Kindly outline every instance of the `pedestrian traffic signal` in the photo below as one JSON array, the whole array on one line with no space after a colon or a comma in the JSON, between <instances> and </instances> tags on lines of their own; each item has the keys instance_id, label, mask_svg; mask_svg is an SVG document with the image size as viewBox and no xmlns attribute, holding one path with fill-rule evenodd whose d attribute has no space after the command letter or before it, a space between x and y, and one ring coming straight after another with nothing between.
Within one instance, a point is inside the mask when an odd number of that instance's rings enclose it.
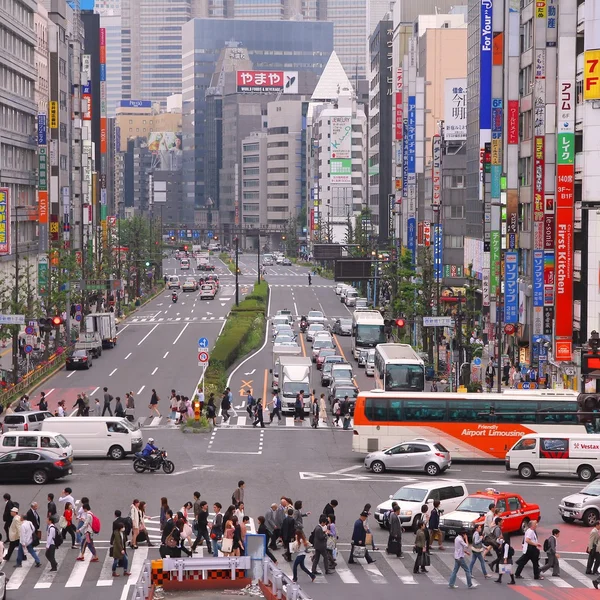
<instances>
[{"instance_id":1,"label":"pedestrian traffic signal","mask_svg":"<svg viewBox=\"0 0 600 600\"><path fill-rule=\"evenodd\" d=\"M52 329L52 319L48 318L39 318L38 320L40 332L42 332L46 333L51 331Z\"/></svg>"},{"instance_id":2,"label":"pedestrian traffic signal","mask_svg":"<svg viewBox=\"0 0 600 600\"><path fill-rule=\"evenodd\" d=\"M150 261L146 261L145 264L146 267L150 267L151 264Z\"/></svg>"},{"instance_id":3,"label":"pedestrian traffic signal","mask_svg":"<svg viewBox=\"0 0 600 600\"><path fill-rule=\"evenodd\" d=\"M404 318L400 318L396 319L395 323L398 328L402 328L405 327L406 322Z\"/></svg>"},{"instance_id":4,"label":"pedestrian traffic signal","mask_svg":"<svg viewBox=\"0 0 600 600\"><path fill-rule=\"evenodd\" d=\"M61 316L57 315L53 317L52 316L51 322L54 327L57 327L61 326L64 322L64 320Z\"/></svg>"},{"instance_id":5,"label":"pedestrian traffic signal","mask_svg":"<svg viewBox=\"0 0 600 600\"><path fill-rule=\"evenodd\" d=\"M188 246L186 245L184 245L184 251L188 251Z\"/></svg>"}]
</instances>

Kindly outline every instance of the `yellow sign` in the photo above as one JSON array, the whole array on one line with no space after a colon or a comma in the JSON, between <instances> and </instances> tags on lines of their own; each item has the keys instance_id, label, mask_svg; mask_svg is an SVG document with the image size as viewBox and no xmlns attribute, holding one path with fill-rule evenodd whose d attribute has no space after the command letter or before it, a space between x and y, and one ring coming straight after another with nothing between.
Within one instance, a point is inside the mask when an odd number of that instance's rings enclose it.
<instances>
[{"instance_id":1,"label":"yellow sign","mask_svg":"<svg viewBox=\"0 0 600 600\"><path fill-rule=\"evenodd\" d=\"M57 129L59 120L58 117L58 101L49 101L49 127L52 129Z\"/></svg>"},{"instance_id":2,"label":"yellow sign","mask_svg":"<svg viewBox=\"0 0 600 600\"><path fill-rule=\"evenodd\" d=\"M536 3L536 17L545 19L547 14L546 0L537 0Z\"/></svg>"},{"instance_id":3,"label":"yellow sign","mask_svg":"<svg viewBox=\"0 0 600 600\"><path fill-rule=\"evenodd\" d=\"M600 50L590 50L584 52L584 88L583 92L584 100L596 100L600 99Z\"/></svg>"}]
</instances>

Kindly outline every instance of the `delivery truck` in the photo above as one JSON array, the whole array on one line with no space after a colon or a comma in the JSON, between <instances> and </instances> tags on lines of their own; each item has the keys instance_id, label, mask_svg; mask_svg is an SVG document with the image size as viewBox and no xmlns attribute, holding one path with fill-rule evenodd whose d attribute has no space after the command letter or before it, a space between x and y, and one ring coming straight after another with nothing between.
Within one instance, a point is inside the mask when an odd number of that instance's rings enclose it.
<instances>
[{"instance_id":1,"label":"delivery truck","mask_svg":"<svg viewBox=\"0 0 600 600\"><path fill-rule=\"evenodd\" d=\"M85 317L85 331L88 333L98 333L102 341L102 348L113 348L117 342L117 336L115 314L110 312L108 313L91 313Z\"/></svg>"},{"instance_id":2,"label":"delivery truck","mask_svg":"<svg viewBox=\"0 0 600 600\"><path fill-rule=\"evenodd\" d=\"M303 390L304 392L304 411L310 411L310 375L312 362L310 358L301 356L282 356L280 359L280 366L279 383L281 392L282 412L294 412L296 396Z\"/></svg>"}]
</instances>

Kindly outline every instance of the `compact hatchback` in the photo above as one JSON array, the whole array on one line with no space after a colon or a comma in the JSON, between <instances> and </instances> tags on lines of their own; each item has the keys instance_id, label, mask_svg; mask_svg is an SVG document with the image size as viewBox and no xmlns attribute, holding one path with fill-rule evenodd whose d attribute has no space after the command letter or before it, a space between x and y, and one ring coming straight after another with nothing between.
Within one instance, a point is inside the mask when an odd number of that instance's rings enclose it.
<instances>
[{"instance_id":1,"label":"compact hatchback","mask_svg":"<svg viewBox=\"0 0 600 600\"><path fill-rule=\"evenodd\" d=\"M431 476L435 476L447 470L451 465L450 453L442 444L423 440L416 440L396 445L386 449L368 454L364 461L364 467L376 473L382 473L388 470L419 471Z\"/></svg>"}]
</instances>

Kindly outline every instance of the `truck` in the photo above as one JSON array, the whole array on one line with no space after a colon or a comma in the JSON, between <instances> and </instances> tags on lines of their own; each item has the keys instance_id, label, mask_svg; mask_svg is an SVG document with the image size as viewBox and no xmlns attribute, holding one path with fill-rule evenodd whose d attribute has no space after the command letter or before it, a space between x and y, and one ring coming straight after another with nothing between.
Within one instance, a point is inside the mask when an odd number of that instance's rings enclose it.
<instances>
[{"instance_id":1,"label":"truck","mask_svg":"<svg viewBox=\"0 0 600 600\"><path fill-rule=\"evenodd\" d=\"M210 256L208 252L204 252L197 255L196 262L196 271L212 271L216 268L210 264Z\"/></svg>"},{"instance_id":2,"label":"truck","mask_svg":"<svg viewBox=\"0 0 600 600\"><path fill-rule=\"evenodd\" d=\"M273 392L277 392L280 390L279 385L280 361L283 357L296 356L300 356L301 352L300 346L294 343L290 344L275 344L273 347L273 367L270 371L272 378L272 388Z\"/></svg>"},{"instance_id":3,"label":"truck","mask_svg":"<svg viewBox=\"0 0 600 600\"><path fill-rule=\"evenodd\" d=\"M85 317L85 331L88 333L98 333L102 341L102 348L113 348L117 342L117 336L115 314L110 312L108 313L91 313Z\"/></svg>"},{"instance_id":4,"label":"truck","mask_svg":"<svg viewBox=\"0 0 600 600\"><path fill-rule=\"evenodd\" d=\"M296 397L301 390L304 390L304 411L310 411L310 376L312 363L310 358L301 356L282 356L280 359L280 368L279 383L282 395L282 412L294 412Z\"/></svg>"},{"instance_id":5,"label":"truck","mask_svg":"<svg viewBox=\"0 0 600 600\"><path fill-rule=\"evenodd\" d=\"M99 332L81 332L76 343L75 342L74 350L88 350L92 354L93 358L101 357L103 345Z\"/></svg>"}]
</instances>

